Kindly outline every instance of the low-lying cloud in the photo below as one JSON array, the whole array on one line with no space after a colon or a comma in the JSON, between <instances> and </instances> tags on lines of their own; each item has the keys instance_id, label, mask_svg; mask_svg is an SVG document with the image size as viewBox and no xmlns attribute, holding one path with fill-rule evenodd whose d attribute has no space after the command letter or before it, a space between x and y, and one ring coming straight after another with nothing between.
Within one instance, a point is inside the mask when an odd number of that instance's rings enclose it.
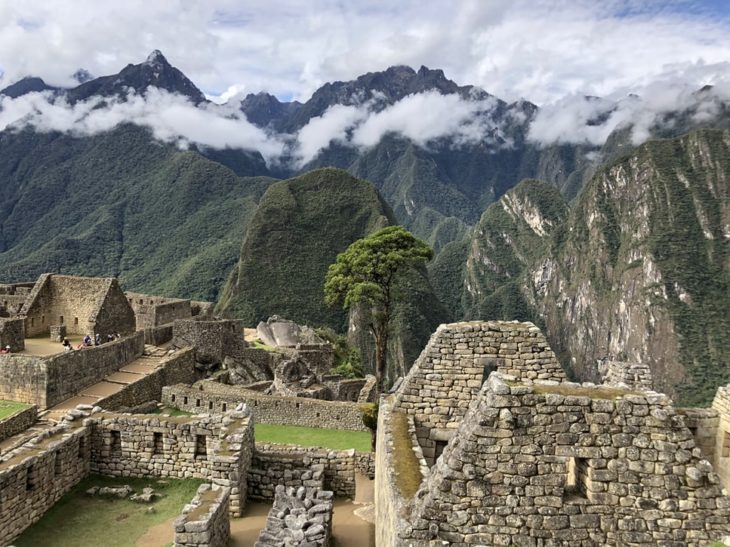
<instances>
[{"instance_id":1,"label":"low-lying cloud","mask_svg":"<svg viewBox=\"0 0 730 547\"><path fill-rule=\"evenodd\" d=\"M539 110L529 130L529 139L544 145L563 143L601 146L613 131L623 128L629 128L632 142L636 146L651 137L656 130L669 129L675 121L672 113L685 113L694 125L712 121L720 114L722 105L730 103L730 63L720 63L714 65L697 67L692 78L678 77L660 79L620 98L604 99L574 95L543 107ZM712 86L702 90L698 81L710 82Z\"/></svg>"},{"instance_id":2,"label":"low-lying cloud","mask_svg":"<svg viewBox=\"0 0 730 547\"><path fill-rule=\"evenodd\" d=\"M126 98L94 98L71 105L62 97L54 97L49 93L30 93L14 99L0 96L0 130L30 126L41 132L59 131L79 136L89 136L114 129L121 124L130 123L149 128L156 139L166 142L171 142L182 148L186 148L191 144L220 149L231 148L258 151L269 161L275 160L283 155L286 145L279 135L272 135L250 123L243 114L229 108L208 104L197 107L184 97L151 87L143 96L131 92Z\"/></svg>"},{"instance_id":3,"label":"low-lying cloud","mask_svg":"<svg viewBox=\"0 0 730 547\"><path fill-rule=\"evenodd\" d=\"M366 149L377 145L385 135L392 134L403 137L424 148L441 139L448 138L454 146L480 143L508 145L502 132L501 123L491 114L498 103L497 99L490 97L486 99L466 99L456 94L443 95L435 90L406 96L396 103L381 108L377 98L358 105L334 105L318 117L312 118L297 134L294 156L299 164L303 165L315 158L320 151L335 143Z\"/></svg>"}]
</instances>

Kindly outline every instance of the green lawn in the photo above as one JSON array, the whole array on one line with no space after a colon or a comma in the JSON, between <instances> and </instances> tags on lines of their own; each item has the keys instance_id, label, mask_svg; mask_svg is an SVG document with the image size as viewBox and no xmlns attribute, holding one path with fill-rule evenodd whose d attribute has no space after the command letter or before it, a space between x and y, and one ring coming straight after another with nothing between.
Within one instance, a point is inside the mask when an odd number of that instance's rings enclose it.
<instances>
[{"instance_id":1,"label":"green lawn","mask_svg":"<svg viewBox=\"0 0 730 547\"><path fill-rule=\"evenodd\" d=\"M76 547L134 547L137 539L151 527L162 523L179 514L185 504L193 498L201 480L180 480L164 479L162 484L157 479L117 478L90 476L83 480L46 513L39 521L24 532L13 544L17 547L66 547L72 545ZM148 486L165 495L151 504L139 503L121 499L87 495L85 491L93 486L118 486L128 484L137 492ZM146 513L149 506L155 507L155 513Z\"/></svg>"},{"instance_id":2,"label":"green lawn","mask_svg":"<svg viewBox=\"0 0 730 547\"><path fill-rule=\"evenodd\" d=\"M1 420L17 412L25 409L32 405L10 401L0 400L0 420Z\"/></svg>"},{"instance_id":3,"label":"green lawn","mask_svg":"<svg viewBox=\"0 0 730 547\"><path fill-rule=\"evenodd\" d=\"M257 442L265 442L281 444L292 444L306 446L314 446L338 450L353 448L361 452L369 452L371 448L371 437L369 432L363 432L295 426L266 424L255 424L255 438Z\"/></svg>"}]
</instances>

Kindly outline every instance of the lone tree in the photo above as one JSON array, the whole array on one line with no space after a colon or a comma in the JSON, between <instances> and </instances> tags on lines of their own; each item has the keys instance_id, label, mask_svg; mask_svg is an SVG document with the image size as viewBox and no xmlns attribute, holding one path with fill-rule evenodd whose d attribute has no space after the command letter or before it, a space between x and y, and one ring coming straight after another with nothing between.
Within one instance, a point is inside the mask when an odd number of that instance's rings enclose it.
<instances>
[{"instance_id":1,"label":"lone tree","mask_svg":"<svg viewBox=\"0 0 730 547\"><path fill-rule=\"evenodd\" d=\"M329 267L324 285L325 301L329 306L341 302L345 310L358 305L370 306L372 321L368 326L375 343L375 372L378 396L384 387L382 384L385 377L389 322L395 297L393 288L397 273L403 269L421 265L432 258L433 253L427 244L413 236L410 232L400 226L393 226L382 229L365 238L356 241L336 257L336 262Z\"/></svg>"}]
</instances>

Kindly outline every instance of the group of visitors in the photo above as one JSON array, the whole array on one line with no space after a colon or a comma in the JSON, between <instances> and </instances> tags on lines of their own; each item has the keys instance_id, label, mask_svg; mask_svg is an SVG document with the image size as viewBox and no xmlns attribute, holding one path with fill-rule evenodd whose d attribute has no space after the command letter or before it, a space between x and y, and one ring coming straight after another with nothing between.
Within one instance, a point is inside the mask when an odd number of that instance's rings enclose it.
<instances>
[{"instance_id":1,"label":"group of visitors","mask_svg":"<svg viewBox=\"0 0 730 547\"><path fill-rule=\"evenodd\" d=\"M74 348L67 337L63 339L62 344L65 351L80 350L87 347L99 346L106 342L110 342L121 338L121 334L117 333L113 334L109 334L104 338L97 332L93 339L90 334L85 335L81 343Z\"/></svg>"}]
</instances>

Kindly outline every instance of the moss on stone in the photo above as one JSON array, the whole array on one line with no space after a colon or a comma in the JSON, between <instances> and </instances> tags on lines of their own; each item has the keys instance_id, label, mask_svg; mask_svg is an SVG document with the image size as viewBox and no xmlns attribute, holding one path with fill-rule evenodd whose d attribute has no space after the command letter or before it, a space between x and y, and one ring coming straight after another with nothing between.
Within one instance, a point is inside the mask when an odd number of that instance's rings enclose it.
<instances>
[{"instance_id":1,"label":"moss on stone","mask_svg":"<svg viewBox=\"0 0 730 547\"><path fill-rule=\"evenodd\" d=\"M423 478L420 469L420 463L413 449L411 438L408 429L408 418L407 414L400 412L392 412L390 423L394 449L393 465L394 469L396 486L401 494L406 500L410 500L414 496L420 485Z\"/></svg>"}]
</instances>

